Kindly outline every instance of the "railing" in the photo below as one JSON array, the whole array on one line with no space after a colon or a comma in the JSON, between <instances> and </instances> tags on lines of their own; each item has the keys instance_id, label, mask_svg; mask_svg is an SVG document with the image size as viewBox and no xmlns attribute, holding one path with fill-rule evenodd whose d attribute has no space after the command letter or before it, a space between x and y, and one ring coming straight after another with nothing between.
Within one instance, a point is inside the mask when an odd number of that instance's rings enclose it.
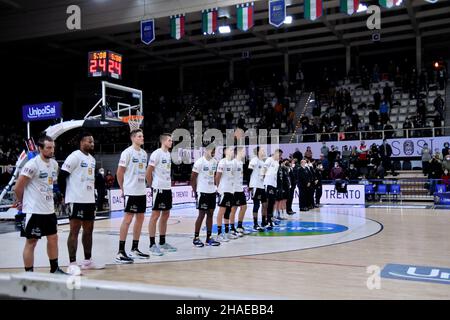
<instances>
[{"instance_id":1,"label":"railing","mask_svg":"<svg viewBox=\"0 0 450 320\"><path fill-rule=\"evenodd\" d=\"M450 192L450 182L439 179L415 178L404 178L396 179L391 178L387 179L369 179L347 180L348 184L366 185L365 190L366 201L381 201L386 199L412 201L433 201L433 196L436 193ZM335 185L335 181L329 180L324 180L323 184Z\"/></svg>"},{"instance_id":2,"label":"railing","mask_svg":"<svg viewBox=\"0 0 450 320\"><path fill-rule=\"evenodd\" d=\"M282 135L278 135L280 142L283 137L288 137L291 143L311 142L332 141L368 140L370 140L397 138L407 138L430 137L434 137L443 136L444 129L450 129L450 127L435 127L431 128L403 129L369 131L336 132L334 132L308 134ZM97 144L96 147L98 153L119 153L129 146L129 143L116 143L114 144ZM272 136L268 130L269 139ZM194 141L193 136L192 136L190 141Z\"/></svg>"}]
</instances>

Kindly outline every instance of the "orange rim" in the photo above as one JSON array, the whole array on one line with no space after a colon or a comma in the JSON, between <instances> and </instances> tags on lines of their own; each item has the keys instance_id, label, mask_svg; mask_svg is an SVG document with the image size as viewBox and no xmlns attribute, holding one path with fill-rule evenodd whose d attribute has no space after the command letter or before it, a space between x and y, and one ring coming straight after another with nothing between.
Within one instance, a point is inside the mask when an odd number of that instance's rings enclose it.
<instances>
[{"instance_id":1,"label":"orange rim","mask_svg":"<svg viewBox=\"0 0 450 320\"><path fill-rule=\"evenodd\" d=\"M132 121L142 121L144 118L144 116L140 115L132 115L128 116L122 117L122 121L126 123L127 123L131 120Z\"/></svg>"}]
</instances>

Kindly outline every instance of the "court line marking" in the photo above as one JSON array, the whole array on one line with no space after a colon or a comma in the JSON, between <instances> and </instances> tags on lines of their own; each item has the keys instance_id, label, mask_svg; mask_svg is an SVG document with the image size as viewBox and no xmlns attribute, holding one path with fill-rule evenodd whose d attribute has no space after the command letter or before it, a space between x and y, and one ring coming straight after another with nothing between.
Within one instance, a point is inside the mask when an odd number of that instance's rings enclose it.
<instances>
[{"instance_id":1,"label":"court line marking","mask_svg":"<svg viewBox=\"0 0 450 320\"><path fill-rule=\"evenodd\" d=\"M349 267L362 268L366 268L367 266L358 265L344 264L332 263L324 262L304 261L300 260L282 259L274 259L268 258L270 259L261 258L257 258L246 256L240 258L243 259L252 260L271 261L291 262L294 263L313 264L327 265L336 266Z\"/></svg>"}]
</instances>

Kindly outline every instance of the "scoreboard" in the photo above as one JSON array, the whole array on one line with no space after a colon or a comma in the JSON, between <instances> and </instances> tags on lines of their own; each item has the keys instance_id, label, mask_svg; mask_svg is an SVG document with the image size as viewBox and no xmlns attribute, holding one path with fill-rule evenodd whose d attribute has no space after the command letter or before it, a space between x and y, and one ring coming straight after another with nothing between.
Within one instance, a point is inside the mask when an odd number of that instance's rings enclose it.
<instances>
[{"instance_id":1,"label":"scoreboard","mask_svg":"<svg viewBox=\"0 0 450 320\"><path fill-rule=\"evenodd\" d=\"M88 77L110 77L116 79L122 79L122 55L116 53L108 50L97 51L89 52L88 57Z\"/></svg>"}]
</instances>

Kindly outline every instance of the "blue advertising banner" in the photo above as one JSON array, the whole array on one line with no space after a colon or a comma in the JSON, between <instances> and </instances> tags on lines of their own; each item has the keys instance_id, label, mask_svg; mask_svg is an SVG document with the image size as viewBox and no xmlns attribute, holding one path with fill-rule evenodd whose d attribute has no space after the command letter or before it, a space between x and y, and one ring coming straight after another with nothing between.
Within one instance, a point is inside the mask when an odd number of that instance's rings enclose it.
<instances>
[{"instance_id":1,"label":"blue advertising banner","mask_svg":"<svg viewBox=\"0 0 450 320\"><path fill-rule=\"evenodd\" d=\"M151 43L155 40L155 28L154 19L148 19L150 20L145 20L141 21L141 41L145 44L149 45Z\"/></svg>"},{"instance_id":2,"label":"blue advertising banner","mask_svg":"<svg viewBox=\"0 0 450 320\"><path fill-rule=\"evenodd\" d=\"M284 22L286 17L286 5L285 0L269 0L269 23L274 26L276 27L280 27Z\"/></svg>"},{"instance_id":3,"label":"blue advertising banner","mask_svg":"<svg viewBox=\"0 0 450 320\"><path fill-rule=\"evenodd\" d=\"M44 120L61 118L62 102L48 102L50 103L45 103L30 105L23 105L23 121L26 122Z\"/></svg>"}]
</instances>

